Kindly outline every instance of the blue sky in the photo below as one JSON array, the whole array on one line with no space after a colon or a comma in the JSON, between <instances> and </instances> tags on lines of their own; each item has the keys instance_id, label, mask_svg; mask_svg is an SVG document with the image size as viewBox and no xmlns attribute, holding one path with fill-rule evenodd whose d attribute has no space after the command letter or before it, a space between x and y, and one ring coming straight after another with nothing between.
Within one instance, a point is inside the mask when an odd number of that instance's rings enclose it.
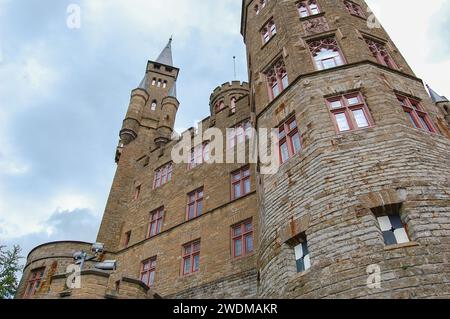
<instances>
[{"instance_id":1,"label":"blue sky","mask_svg":"<svg viewBox=\"0 0 450 319\"><path fill-rule=\"evenodd\" d=\"M126 0L0 0L0 244L22 244L25 254L34 246L47 241L70 239L94 241L115 171L114 156L119 130L129 102L130 91L138 85L144 74L147 60L156 58L170 36L174 36L173 48L175 65L181 68L178 84L178 94L181 105L176 124L179 131L192 126L209 114L209 96L215 87L233 78L233 54L238 58L238 79L247 80L245 50L239 31L241 0ZM430 0L425 9L418 0L368 0L374 11L416 73L441 94L450 96L448 73L450 69L450 1ZM66 24L68 6L73 3L81 7L81 29L69 29Z\"/></svg>"}]
</instances>

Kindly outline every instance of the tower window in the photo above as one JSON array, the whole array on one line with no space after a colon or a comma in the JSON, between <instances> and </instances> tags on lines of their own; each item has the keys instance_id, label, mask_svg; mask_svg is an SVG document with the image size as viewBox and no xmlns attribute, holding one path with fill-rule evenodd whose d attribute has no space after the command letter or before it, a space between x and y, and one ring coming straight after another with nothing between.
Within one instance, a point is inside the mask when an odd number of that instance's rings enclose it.
<instances>
[{"instance_id":1,"label":"tower window","mask_svg":"<svg viewBox=\"0 0 450 319\"><path fill-rule=\"evenodd\" d=\"M366 38L365 39L365 40L373 56L377 59L378 63L391 68L396 69L397 67L394 61L390 55L386 47L383 43L373 40Z\"/></svg>"},{"instance_id":2,"label":"tower window","mask_svg":"<svg viewBox=\"0 0 450 319\"><path fill-rule=\"evenodd\" d=\"M191 220L200 216L203 214L203 197L204 193L203 188L201 188L197 190L188 194L187 216L187 220Z\"/></svg>"},{"instance_id":3,"label":"tower window","mask_svg":"<svg viewBox=\"0 0 450 319\"><path fill-rule=\"evenodd\" d=\"M251 254L254 250L253 233L253 229L252 220L248 220L232 227L232 249L233 257L237 258L246 256Z\"/></svg>"},{"instance_id":4,"label":"tower window","mask_svg":"<svg viewBox=\"0 0 450 319\"><path fill-rule=\"evenodd\" d=\"M262 28L261 32L263 44L267 43L276 33L277 31L276 26L273 20L271 20Z\"/></svg>"},{"instance_id":5,"label":"tower window","mask_svg":"<svg viewBox=\"0 0 450 319\"><path fill-rule=\"evenodd\" d=\"M312 41L308 43L316 65L317 70L322 70L331 68L339 66L344 64L344 60L335 38L327 38L323 39Z\"/></svg>"},{"instance_id":6,"label":"tower window","mask_svg":"<svg viewBox=\"0 0 450 319\"><path fill-rule=\"evenodd\" d=\"M163 88L166 88L167 86L167 81L163 81Z\"/></svg>"},{"instance_id":7,"label":"tower window","mask_svg":"<svg viewBox=\"0 0 450 319\"><path fill-rule=\"evenodd\" d=\"M358 4L351 1L345 0L344 3L349 13L356 16L363 18L366 18L365 14L361 6Z\"/></svg>"},{"instance_id":8,"label":"tower window","mask_svg":"<svg viewBox=\"0 0 450 319\"><path fill-rule=\"evenodd\" d=\"M215 108L215 112L218 113L226 108L224 101L220 101L216 103Z\"/></svg>"},{"instance_id":9,"label":"tower window","mask_svg":"<svg viewBox=\"0 0 450 319\"><path fill-rule=\"evenodd\" d=\"M139 185L135 187L134 196L134 200L138 200L140 196L142 186L140 185Z\"/></svg>"},{"instance_id":10,"label":"tower window","mask_svg":"<svg viewBox=\"0 0 450 319\"><path fill-rule=\"evenodd\" d=\"M234 172L231 175L231 189L232 187L231 198L233 200L242 197L250 193L251 189L250 170L248 166L244 168Z\"/></svg>"},{"instance_id":11,"label":"tower window","mask_svg":"<svg viewBox=\"0 0 450 319\"><path fill-rule=\"evenodd\" d=\"M129 243L130 243L132 231L129 231L125 233L124 247L128 247Z\"/></svg>"},{"instance_id":12,"label":"tower window","mask_svg":"<svg viewBox=\"0 0 450 319\"><path fill-rule=\"evenodd\" d=\"M409 120L414 128L421 129L427 131L431 133L435 133L436 131L428 114L421 105L419 101L413 99L398 95L397 98L406 114Z\"/></svg>"},{"instance_id":13,"label":"tower window","mask_svg":"<svg viewBox=\"0 0 450 319\"><path fill-rule=\"evenodd\" d=\"M231 100L231 112L232 114L236 113L236 103L237 99L234 97L232 97Z\"/></svg>"},{"instance_id":14,"label":"tower window","mask_svg":"<svg viewBox=\"0 0 450 319\"><path fill-rule=\"evenodd\" d=\"M152 82L152 86L155 86L156 84L156 78L153 78Z\"/></svg>"},{"instance_id":15,"label":"tower window","mask_svg":"<svg viewBox=\"0 0 450 319\"><path fill-rule=\"evenodd\" d=\"M156 269L156 265L157 257L153 257L149 259L143 262L142 261L141 272L141 281L147 285L148 287L152 287L154 285Z\"/></svg>"},{"instance_id":16,"label":"tower window","mask_svg":"<svg viewBox=\"0 0 450 319\"><path fill-rule=\"evenodd\" d=\"M311 267L310 255L307 241L306 236L300 236L298 239L298 243L294 248L295 256L297 271L299 273L303 272L307 270Z\"/></svg>"},{"instance_id":17,"label":"tower window","mask_svg":"<svg viewBox=\"0 0 450 319\"><path fill-rule=\"evenodd\" d=\"M157 235L161 232L163 219L164 215L164 207L162 207L150 213L150 220L147 238L149 238L153 237Z\"/></svg>"},{"instance_id":18,"label":"tower window","mask_svg":"<svg viewBox=\"0 0 450 319\"><path fill-rule=\"evenodd\" d=\"M302 1L297 4L297 6L299 13L301 17L306 17L320 13L320 9L318 5L316 0L310 0L308 1Z\"/></svg>"},{"instance_id":19,"label":"tower window","mask_svg":"<svg viewBox=\"0 0 450 319\"><path fill-rule=\"evenodd\" d=\"M157 100L153 100L151 104L151 110L154 111L156 110L157 106Z\"/></svg>"},{"instance_id":20,"label":"tower window","mask_svg":"<svg viewBox=\"0 0 450 319\"><path fill-rule=\"evenodd\" d=\"M195 273L199 271L200 261L200 240L187 244L183 246L183 257L182 274L185 275L189 275Z\"/></svg>"},{"instance_id":21,"label":"tower window","mask_svg":"<svg viewBox=\"0 0 450 319\"><path fill-rule=\"evenodd\" d=\"M27 287L25 291L25 298L29 298L35 295L36 293L39 289L41 285L41 282L43 278L45 270L45 268L40 268L38 269L32 270L30 275L28 281Z\"/></svg>"},{"instance_id":22,"label":"tower window","mask_svg":"<svg viewBox=\"0 0 450 319\"><path fill-rule=\"evenodd\" d=\"M353 93L328 99L327 103L333 118L336 128L338 132L346 132L361 129L372 127L373 123L369 110L364 100L363 96L359 93Z\"/></svg>"},{"instance_id":23,"label":"tower window","mask_svg":"<svg viewBox=\"0 0 450 319\"><path fill-rule=\"evenodd\" d=\"M227 147L230 149L235 147L235 145L242 143L246 140L249 140L252 136L253 132L252 131L252 126L251 121L247 120L243 122L242 122L234 127L235 128L229 129L227 131L227 140L228 138Z\"/></svg>"},{"instance_id":24,"label":"tower window","mask_svg":"<svg viewBox=\"0 0 450 319\"><path fill-rule=\"evenodd\" d=\"M210 147L209 143L204 143L201 145L199 145L192 149L190 154L190 158L189 162L188 169L192 169L206 162L210 159Z\"/></svg>"},{"instance_id":25,"label":"tower window","mask_svg":"<svg viewBox=\"0 0 450 319\"><path fill-rule=\"evenodd\" d=\"M269 90L269 96L272 101L275 98L285 89L286 89L289 84L287 71L283 59L280 59L274 66L270 67L266 74Z\"/></svg>"},{"instance_id":26,"label":"tower window","mask_svg":"<svg viewBox=\"0 0 450 319\"><path fill-rule=\"evenodd\" d=\"M161 87L162 81L160 78L157 83L157 87Z\"/></svg>"},{"instance_id":27,"label":"tower window","mask_svg":"<svg viewBox=\"0 0 450 319\"><path fill-rule=\"evenodd\" d=\"M393 204L371 209L377 218L381 231L383 235L384 241L387 246L392 245L401 244L411 242L407 233L407 227L402 221L400 215L400 211L403 204Z\"/></svg>"},{"instance_id":28,"label":"tower window","mask_svg":"<svg viewBox=\"0 0 450 319\"><path fill-rule=\"evenodd\" d=\"M164 185L172 180L173 167L173 163L169 163L155 171L154 178L153 188L155 189Z\"/></svg>"},{"instance_id":29,"label":"tower window","mask_svg":"<svg viewBox=\"0 0 450 319\"><path fill-rule=\"evenodd\" d=\"M279 133L278 140L280 161L282 164L288 161L293 156L301 151L301 141L299 132L295 117L291 117L291 118L282 124L279 128Z\"/></svg>"},{"instance_id":30,"label":"tower window","mask_svg":"<svg viewBox=\"0 0 450 319\"><path fill-rule=\"evenodd\" d=\"M254 7L255 13L257 15L259 15L260 11L259 5L257 3Z\"/></svg>"}]
</instances>

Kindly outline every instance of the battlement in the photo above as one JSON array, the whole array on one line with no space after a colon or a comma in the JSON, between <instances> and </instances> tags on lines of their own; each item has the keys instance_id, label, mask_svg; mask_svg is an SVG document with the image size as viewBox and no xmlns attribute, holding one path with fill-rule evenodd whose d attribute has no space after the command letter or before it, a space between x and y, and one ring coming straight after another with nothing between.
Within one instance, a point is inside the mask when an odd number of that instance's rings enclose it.
<instances>
[{"instance_id":1,"label":"battlement","mask_svg":"<svg viewBox=\"0 0 450 319\"><path fill-rule=\"evenodd\" d=\"M231 82L227 82L215 88L213 92L210 97L210 106L211 114L214 114L216 104L223 102L225 107L229 107L231 103L231 99L234 97L237 101L241 97L249 94L249 85L247 82L233 81Z\"/></svg>"}]
</instances>

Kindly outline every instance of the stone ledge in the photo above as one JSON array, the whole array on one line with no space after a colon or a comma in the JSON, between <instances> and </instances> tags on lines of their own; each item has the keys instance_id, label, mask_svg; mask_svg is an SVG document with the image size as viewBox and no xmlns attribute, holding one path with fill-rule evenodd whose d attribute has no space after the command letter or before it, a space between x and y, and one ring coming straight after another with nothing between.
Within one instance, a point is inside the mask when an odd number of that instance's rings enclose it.
<instances>
[{"instance_id":1,"label":"stone ledge","mask_svg":"<svg viewBox=\"0 0 450 319\"><path fill-rule=\"evenodd\" d=\"M416 242L408 242L410 243L399 244L395 245L387 246L383 249L386 251L391 251L399 249L414 247L416 247L420 246L420 244Z\"/></svg>"}]
</instances>

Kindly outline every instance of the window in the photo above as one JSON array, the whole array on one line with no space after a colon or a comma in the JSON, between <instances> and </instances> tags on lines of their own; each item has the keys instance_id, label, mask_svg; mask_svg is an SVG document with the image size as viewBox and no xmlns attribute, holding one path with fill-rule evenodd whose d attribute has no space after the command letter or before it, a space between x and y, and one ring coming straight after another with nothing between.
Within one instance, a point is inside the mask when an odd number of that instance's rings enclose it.
<instances>
[{"instance_id":1,"label":"window","mask_svg":"<svg viewBox=\"0 0 450 319\"><path fill-rule=\"evenodd\" d=\"M163 88L166 88L167 86L167 81L163 81Z\"/></svg>"},{"instance_id":2,"label":"window","mask_svg":"<svg viewBox=\"0 0 450 319\"><path fill-rule=\"evenodd\" d=\"M301 143L300 136L297 124L294 116L287 121L282 124L279 128L279 136L278 134L279 141L278 143L279 147L279 151L280 161L282 164L289 160L293 156L301 151Z\"/></svg>"},{"instance_id":3,"label":"window","mask_svg":"<svg viewBox=\"0 0 450 319\"><path fill-rule=\"evenodd\" d=\"M131 237L132 232L130 231L126 232L125 234L124 247L128 247L129 243L130 243Z\"/></svg>"},{"instance_id":4,"label":"window","mask_svg":"<svg viewBox=\"0 0 450 319\"><path fill-rule=\"evenodd\" d=\"M318 5L316 0L311 0L307 1L302 1L297 4L297 6L299 13L302 18L305 17L306 17L320 13L320 9Z\"/></svg>"},{"instance_id":5,"label":"window","mask_svg":"<svg viewBox=\"0 0 450 319\"><path fill-rule=\"evenodd\" d=\"M278 96L284 89L286 89L289 84L287 72L283 59L281 59L265 73L268 81L269 94L270 99L272 100Z\"/></svg>"},{"instance_id":6,"label":"window","mask_svg":"<svg viewBox=\"0 0 450 319\"><path fill-rule=\"evenodd\" d=\"M134 196L134 200L138 200L140 196L141 188L142 186L140 185L135 187Z\"/></svg>"},{"instance_id":7,"label":"window","mask_svg":"<svg viewBox=\"0 0 450 319\"><path fill-rule=\"evenodd\" d=\"M27 298L34 296L39 289L41 285L41 282L43 278L45 270L45 268L40 268L38 269L32 270L28 280L27 288L26 288L24 297Z\"/></svg>"},{"instance_id":8,"label":"window","mask_svg":"<svg viewBox=\"0 0 450 319\"><path fill-rule=\"evenodd\" d=\"M232 200L245 196L245 195L250 193L251 189L250 172L249 166L244 168L232 173L231 175L232 197L231 195Z\"/></svg>"},{"instance_id":9,"label":"window","mask_svg":"<svg viewBox=\"0 0 450 319\"><path fill-rule=\"evenodd\" d=\"M237 99L234 97L232 97L231 100L231 113L234 113L232 114L236 113L236 103Z\"/></svg>"},{"instance_id":10,"label":"window","mask_svg":"<svg viewBox=\"0 0 450 319\"><path fill-rule=\"evenodd\" d=\"M154 111L156 110L157 106L157 100L153 100L151 106L151 110Z\"/></svg>"},{"instance_id":11,"label":"window","mask_svg":"<svg viewBox=\"0 0 450 319\"><path fill-rule=\"evenodd\" d=\"M411 242L407 233L407 228L401 219L400 214L402 204L391 204L371 209L372 211L377 218L381 231L383 235L384 241L387 246L392 245L401 244Z\"/></svg>"},{"instance_id":12,"label":"window","mask_svg":"<svg viewBox=\"0 0 450 319\"><path fill-rule=\"evenodd\" d=\"M216 103L215 110L216 113L218 113L224 109L226 108L224 101L218 101L220 102Z\"/></svg>"},{"instance_id":13,"label":"window","mask_svg":"<svg viewBox=\"0 0 450 319\"><path fill-rule=\"evenodd\" d=\"M203 197L204 193L203 188L201 188L197 190L188 194L187 215L187 220L191 220L200 216L203 214Z\"/></svg>"},{"instance_id":14,"label":"window","mask_svg":"<svg viewBox=\"0 0 450 319\"><path fill-rule=\"evenodd\" d=\"M209 143L204 143L201 145L197 146L191 150L189 162L188 169L192 169L206 162L210 159L210 147Z\"/></svg>"},{"instance_id":15,"label":"window","mask_svg":"<svg viewBox=\"0 0 450 319\"><path fill-rule=\"evenodd\" d=\"M187 244L183 246L183 258L182 273L183 275L187 275L195 273L199 271L200 259L200 240Z\"/></svg>"},{"instance_id":16,"label":"window","mask_svg":"<svg viewBox=\"0 0 450 319\"><path fill-rule=\"evenodd\" d=\"M414 128L421 129L427 131L431 133L435 133L436 131L428 114L421 105L419 101L402 96L397 95L397 98L406 114L409 120Z\"/></svg>"},{"instance_id":17,"label":"window","mask_svg":"<svg viewBox=\"0 0 450 319\"><path fill-rule=\"evenodd\" d=\"M152 82L152 86L155 86L156 84L156 78L153 78Z\"/></svg>"},{"instance_id":18,"label":"window","mask_svg":"<svg viewBox=\"0 0 450 319\"><path fill-rule=\"evenodd\" d=\"M246 140L249 140L252 136L253 132L252 131L252 125L249 119L235 126L234 128L227 130L227 137L228 141L227 144L230 149L235 147L235 145L242 143Z\"/></svg>"},{"instance_id":19,"label":"window","mask_svg":"<svg viewBox=\"0 0 450 319\"><path fill-rule=\"evenodd\" d=\"M173 167L173 163L172 162L156 170L154 176L154 181L153 188L155 189L164 185L172 180Z\"/></svg>"},{"instance_id":20,"label":"window","mask_svg":"<svg viewBox=\"0 0 450 319\"><path fill-rule=\"evenodd\" d=\"M387 50L385 45L383 43L373 40L365 38L365 40L368 46L370 51L380 64L384 65L391 68L396 69L397 67L394 61L391 57Z\"/></svg>"},{"instance_id":21,"label":"window","mask_svg":"<svg viewBox=\"0 0 450 319\"><path fill-rule=\"evenodd\" d=\"M161 231L163 221L164 211L164 207L162 207L150 213L150 221L148 231L147 238L150 238L155 236L162 232Z\"/></svg>"},{"instance_id":22,"label":"window","mask_svg":"<svg viewBox=\"0 0 450 319\"><path fill-rule=\"evenodd\" d=\"M328 99L327 102L338 132L345 132L372 127L374 125L370 115L370 112L364 100L363 96L359 93L354 93L345 95Z\"/></svg>"},{"instance_id":23,"label":"window","mask_svg":"<svg viewBox=\"0 0 450 319\"><path fill-rule=\"evenodd\" d=\"M260 11L259 5L257 3L254 7L255 13L257 15L259 15Z\"/></svg>"},{"instance_id":24,"label":"window","mask_svg":"<svg viewBox=\"0 0 450 319\"><path fill-rule=\"evenodd\" d=\"M276 26L273 20L271 20L262 28L261 32L263 43L264 44L268 42L276 33L277 32L276 27Z\"/></svg>"},{"instance_id":25,"label":"window","mask_svg":"<svg viewBox=\"0 0 450 319\"><path fill-rule=\"evenodd\" d=\"M157 83L157 87L161 87L162 80L160 78Z\"/></svg>"},{"instance_id":26,"label":"window","mask_svg":"<svg viewBox=\"0 0 450 319\"><path fill-rule=\"evenodd\" d=\"M355 3L351 1L345 0L344 3L349 13L356 16L363 18L367 18L366 17L362 8L360 5Z\"/></svg>"},{"instance_id":27,"label":"window","mask_svg":"<svg viewBox=\"0 0 450 319\"><path fill-rule=\"evenodd\" d=\"M237 258L246 256L250 254L254 251L253 232L252 220L247 220L249 221L244 222L232 227L232 247L233 257Z\"/></svg>"},{"instance_id":28,"label":"window","mask_svg":"<svg viewBox=\"0 0 450 319\"><path fill-rule=\"evenodd\" d=\"M310 257L307 240L305 236L303 239L300 239L300 243L298 244L294 247L295 255L296 262L297 272L303 272L307 270L311 267Z\"/></svg>"},{"instance_id":29,"label":"window","mask_svg":"<svg viewBox=\"0 0 450 319\"><path fill-rule=\"evenodd\" d=\"M336 39L332 38L324 38L326 39L315 40L308 43L316 65L317 70L322 70L331 68L339 66L344 64L344 60L339 49Z\"/></svg>"},{"instance_id":30,"label":"window","mask_svg":"<svg viewBox=\"0 0 450 319\"><path fill-rule=\"evenodd\" d=\"M149 259L143 262L142 261L141 274L141 281L147 285L148 287L152 287L154 284L156 268L156 265L157 257L153 257Z\"/></svg>"}]
</instances>

